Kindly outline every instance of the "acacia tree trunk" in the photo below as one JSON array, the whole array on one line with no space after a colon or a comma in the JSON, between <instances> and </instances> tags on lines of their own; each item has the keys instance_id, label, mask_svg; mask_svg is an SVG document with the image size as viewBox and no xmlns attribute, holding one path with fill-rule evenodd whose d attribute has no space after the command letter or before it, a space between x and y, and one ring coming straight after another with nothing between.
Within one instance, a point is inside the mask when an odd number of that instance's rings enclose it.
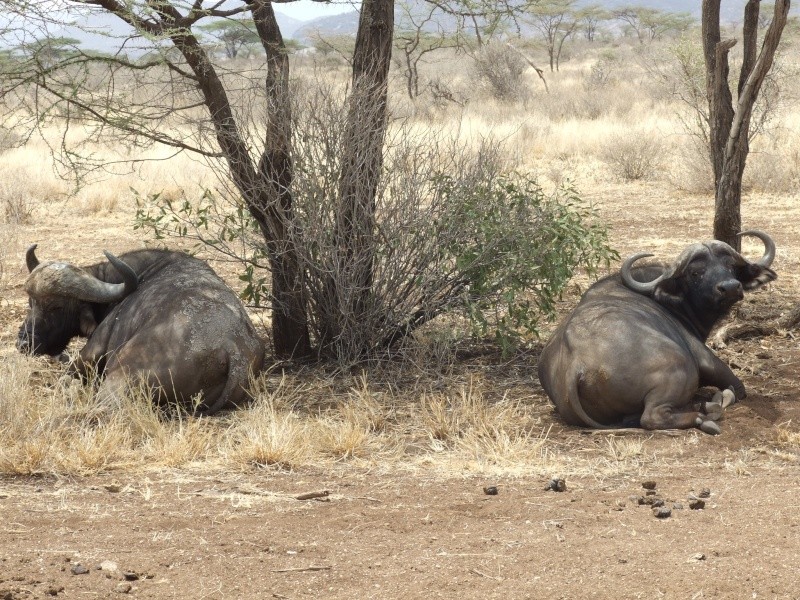
<instances>
[{"instance_id":1,"label":"acacia tree trunk","mask_svg":"<svg viewBox=\"0 0 800 600\"><path fill-rule=\"evenodd\" d=\"M298 263L287 235L291 214L291 198L288 185L291 181L291 167L288 156L290 123L284 120L289 111L288 80L288 63L282 49L283 43L269 2L255 1L251 7L268 53L267 89L272 111L267 130L265 148L258 168L253 164L246 144L238 129L226 91L205 50L188 30L178 28L169 37L182 54L193 72L214 126L217 139L227 161L231 177L250 211L258 223L264 236L272 268L272 298L274 305L272 320L273 345L276 355L283 357L309 355L310 347ZM163 16L178 21L181 15L171 6L165 3L159 6Z\"/></svg>"},{"instance_id":2,"label":"acacia tree trunk","mask_svg":"<svg viewBox=\"0 0 800 600\"><path fill-rule=\"evenodd\" d=\"M290 155L291 145L292 120L289 87L289 65L288 56L271 2L264 0L252 0L251 5L253 19L267 57L267 76L265 82L269 116L265 136L264 150L260 159L259 170L263 183L259 193L254 195L248 207L258 222L267 243L271 266L273 304L272 336L275 352L278 356L308 356L311 352L302 274L293 244L295 237L290 235L288 228L294 224L291 187L293 173Z\"/></svg>"},{"instance_id":3,"label":"acacia tree trunk","mask_svg":"<svg viewBox=\"0 0 800 600\"><path fill-rule=\"evenodd\" d=\"M709 105L710 153L715 179L715 202L714 237L729 244L736 249L740 249L740 240L737 234L741 231L741 194L742 178L749 149L749 132L752 109L764 80L772 65L779 41L787 20L791 0L775 0L773 19L768 28L760 52L757 56L758 17L760 0L748 0L744 14L743 37L743 60L737 88L737 98L735 106L728 81L728 52L736 43L735 39L722 40L720 30L720 0L702 0L702 32L706 71L707 94Z\"/></svg>"},{"instance_id":4,"label":"acacia tree trunk","mask_svg":"<svg viewBox=\"0 0 800 600\"><path fill-rule=\"evenodd\" d=\"M322 345L326 346L340 341L345 327L356 327L363 322L362 315L368 310L374 275L374 247L376 195L383 163L383 148L387 117L387 85L391 58L394 21L394 0L363 0L353 60L353 70L348 112L344 135L342 165L339 183L339 208L336 213L335 231L338 272L328 283L329 293L340 313L325 316L323 320Z\"/></svg>"}]
</instances>

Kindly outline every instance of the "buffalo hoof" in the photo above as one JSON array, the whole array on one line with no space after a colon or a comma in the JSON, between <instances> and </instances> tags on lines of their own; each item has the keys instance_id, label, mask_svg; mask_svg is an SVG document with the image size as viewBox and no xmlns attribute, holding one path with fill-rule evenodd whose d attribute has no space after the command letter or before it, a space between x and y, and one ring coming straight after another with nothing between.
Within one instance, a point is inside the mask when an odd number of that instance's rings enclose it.
<instances>
[{"instance_id":1,"label":"buffalo hoof","mask_svg":"<svg viewBox=\"0 0 800 600\"><path fill-rule=\"evenodd\" d=\"M736 403L737 399L733 389L729 387L721 392L720 392L722 399L722 409L726 408L732 404Z\"/></svg>"},{"instance_id":2,"label":"buffalo hoof","mask_svg":"<svg viewBox=\"0 0 800 600\"><path fill-rule=\"evenodd\" d=\"M718 424L711 420L704 420L699 416L695 421L696 426L702 431L708 434L714 435L718 435L722 432Z\"/></svg>"},{"instance_id":3,"label":"buffalo hoof","mask_svg":"<svg viewBox=\"0 0 800 600\"><path fill-rule=\"evenodd\" d=\"M703 410L707 419L713 421L717 421L721 419L723 415L724 409L721 399L718 401L714 401L706 402L703 407Z\"/></svg>"}]
</instances>

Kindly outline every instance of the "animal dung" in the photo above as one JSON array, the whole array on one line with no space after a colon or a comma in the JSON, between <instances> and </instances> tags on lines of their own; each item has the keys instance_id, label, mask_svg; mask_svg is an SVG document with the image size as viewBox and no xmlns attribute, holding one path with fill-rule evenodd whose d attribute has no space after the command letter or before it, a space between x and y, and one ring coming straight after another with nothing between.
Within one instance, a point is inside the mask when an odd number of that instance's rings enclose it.
<instances>
[{"instance_id":1,"label":"animal dung","mask_svg":"<svg viewBox=\"0 0 800 600\"><path fill-rule=\"evenodd\" d=\"M548 483L544 490L547 491L565 492L567 488L564 478L554 477Z\"/></svg>"},{"instance_id":2,"label":"animal dung","mask_svg":"<svg viewBox=\"0 0 800 600\"><path fill-rule=\"evenodd\" d=\"M689 500L689 508L693 510L699 510L705 508L705 501L699 498L694 498Z\"/></svg>"},{"instance_id":3,"label":"animal dung","mask_svg":"<svg viewBox=\"0 0 800 600\"><path fill-rule=\"evenodd\" d=\"M656 518L663 519L669 518L671 515L671 509L665 506L661 506L653 508L653 514Z\"/></svg>"}]
</instances>

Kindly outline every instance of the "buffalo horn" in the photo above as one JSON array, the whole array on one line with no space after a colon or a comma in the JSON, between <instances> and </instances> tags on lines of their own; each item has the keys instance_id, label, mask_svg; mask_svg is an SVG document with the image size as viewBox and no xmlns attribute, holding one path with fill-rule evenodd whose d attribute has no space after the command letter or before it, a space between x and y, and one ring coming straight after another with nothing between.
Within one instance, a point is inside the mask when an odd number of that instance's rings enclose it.
<instances>
[{"instance_id":1,"label":"buffalo horn","mask_svg":"<svg viewBox=\"0 0 800 600\"><path fill-rule=\"evenodd\" d=\"M47 295L54 294L69 297L88 302L101 303L109 303L118 302L137 289L138 285L138 278L131 267L118 258L106 252L106 255L111 263L119 272L123 279L123 283L109 283L97 278L85 270L66 263L51 263L43 265L34 273L29 276L29 282L26 287L31 295Z\"/></svg>"},{"instance_id":2,"label":"buffalo horn","mask_svg":"<svg viewBox=\"0 0 800 600\"><path fill-rule=\"evenodd\" d=\"M626 286L635 291L642 294L649 294L653 292L655 288L665 277L666 273L649 282L640 282L634 279L631 273L632 265L638 260L647 257L654 256L649 253L637 253L627 258L621 268L621 276Z\"/></svg>"},{"instance_id":3,"label":"buffalo horn","mask_svg":"<svg viewBox=\"0 0 800 600\"><path fill-rule=\"evenodd\" d=\"M35 251L37 247L37 244L33 244L26 250L26 263L29 273L33 271L39 264L39 261L35 254Z\"/></svg>"},{"instance_id":4,"label":"buffalo horn","mask_svg":"<svg viewBox=\"0 0 800 600\"><path fill-rule=\"evenodd\" d=\"M770 267L775 257L776 246L771 237L766 233L759 230L747 230L738 234L738 236L750 236L758 238L764 243L765 249L763 256L757 261L754 263L766 268Z\"/></svg>"},{"instance_id":5,"label":"buffalo horn","mask_svg":"<svg viewBox=\"0 0 800 600\"><path fill-rule=\"evenodd\" d=\"M109 252L104 250L104 254L112 265L115 267L122 277L125 285L123 298L138 289L139 279L135 271L130 266L120 259Z\"/></svg>"}]
</instances>

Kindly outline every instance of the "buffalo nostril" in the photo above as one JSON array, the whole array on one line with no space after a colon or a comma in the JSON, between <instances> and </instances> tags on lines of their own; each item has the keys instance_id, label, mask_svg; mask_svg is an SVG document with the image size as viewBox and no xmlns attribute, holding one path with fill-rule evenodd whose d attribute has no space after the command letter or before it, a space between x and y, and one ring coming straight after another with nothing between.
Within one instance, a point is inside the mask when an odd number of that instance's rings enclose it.
<instances>
[{"instance_id":1,"label":"buffalo nostril","mask_svg":"<svg viewBox=\"0 0 800 600\"><path fill-rule=\"evenodd\" d=\"M743 294L743 289L741 283L737 280L730 280L728 281L722 282L717 285L717 290L725 296L734 296L741 297Z\"/></svg>"}]
</instances>

